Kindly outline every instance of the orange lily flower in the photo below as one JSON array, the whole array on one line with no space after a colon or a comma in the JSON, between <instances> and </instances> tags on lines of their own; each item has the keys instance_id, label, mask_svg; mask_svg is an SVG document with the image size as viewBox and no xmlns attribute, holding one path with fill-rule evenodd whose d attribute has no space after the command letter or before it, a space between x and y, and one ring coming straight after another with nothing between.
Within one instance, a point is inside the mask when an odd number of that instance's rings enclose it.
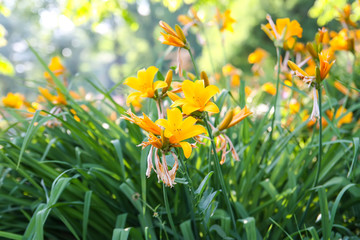
<instances>
[{"instance_id":1,"label":"orange lily flower","mask_svg":"<svg viewBox=\"0 0 360 240\"><path fill-rule=\"evenodd\" d=\"M53 74L57 77L65 73L66 69L62 64L59 56L56 56L52 58L49 65L48 64L49 69L53 72ZM44 72L44 76L51 84L55 84L54 83L50 74L46 71Z\"/></svg>"},{"instance_id":2,"label":"orange lily flower","mask_svg":"<svg viewBox=\"0 0 360 240\"><path fill-rule=\"evenodd\" d=\"M130 116L128 117L123 115L122 118L136 124L137 125L141 128L150 133L157 135L161 135L161 128L156 124L144 113L143 114L143 118L141 118L132 113L129 109L126 113Z\"/></svg>"},{"instance_id":3,"label":"orange lily flower","mask_svg":"<svg viewBox=\"0 0 360 240\"><path fill-rule=\"evenodd\" d=\"M62 93L58 92L58 96L54 95L51 94L48 89L40 87L38 89L42 96L46 99L54 104L59 104L66 105L67 103L65 96Z\"/></svg>"},{"instance_id":4,"label":"orange lily flower","mask_svg":"<svg viewBox=\"0 0 360 240\"><path fill-rule=\"evenodd\" d=\"M186 38L180 26L176 25L175 28L175 30L170 27L166 22L162 21L160 21L159 24L161 28L163 28L166 33L160 32L162 36L159 39L160 42L167 45L171 45L177 47L184 48L188 48Z\"/></svg>"},{"instance_id":5,"label":"orange lily flower","mask_svg":"<svg viewBox=\"0 0 360 240\"><path fill-rule=\"evenodd\" d=\"M12 92L9 92L6 97L4 97L3 96L2 101L4 105L4 106L17 109L21 108L24 103L24 96L22 94L18 93L13 94Z\"/></svg>"},{"instance_id":6,"label":"orange lily flower","mask_svg":"<svg viewBox=\"0 0 360 240\"><path fill-rule=\"evenodd\" d=\"M185 96L185 98L176 100L171 106L172 107L182 106L182 111L188 115L196 111L200 111L201 112L205 111L218 114L219 110L215 103L211 102L210 100L215 94L219 92L219 89L214 85L210 85L206 87L204 85L204 80L198 80L194 82L189 80L185 80L182 85L182 89Z\"/></svg>"},{"instance_id":7,"label":"orange lily flower","mask_svg":"<svg viewBox=\"0 0 360 240\"><path fill-rule=\"evenodd\" d=\"M137 78L135 77L129 77L125 80L124 84L127 85L132 88L139 91L140 92L135 92L130 94L127 98L126 103L129 104L134 101L137 101L139 97L143 97L153 98L156 90L161 88L168 87L167 83L163 81L159 81L153 82L153 80L158 70L158 68L152 66L147 69L142 69L137 72Z\"/></svg>"}]
</instances>

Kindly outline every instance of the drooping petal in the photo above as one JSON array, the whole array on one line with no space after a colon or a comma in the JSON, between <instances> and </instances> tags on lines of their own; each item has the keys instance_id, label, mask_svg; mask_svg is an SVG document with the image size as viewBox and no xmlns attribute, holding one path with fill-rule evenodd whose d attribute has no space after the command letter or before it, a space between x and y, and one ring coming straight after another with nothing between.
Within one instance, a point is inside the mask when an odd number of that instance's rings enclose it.
<instances>
[{"instance_id":1,"label":"drooping petal","mask_svg":"<svg viewBox=\"0 0 360 240\"><path fill-rule=\"evenodd\" d=\"M187 142L181 142L178 144L180 144L183 150L185 157L188 158L190 157L192 151L191 144Z\"/></svg>"}]
</instances>

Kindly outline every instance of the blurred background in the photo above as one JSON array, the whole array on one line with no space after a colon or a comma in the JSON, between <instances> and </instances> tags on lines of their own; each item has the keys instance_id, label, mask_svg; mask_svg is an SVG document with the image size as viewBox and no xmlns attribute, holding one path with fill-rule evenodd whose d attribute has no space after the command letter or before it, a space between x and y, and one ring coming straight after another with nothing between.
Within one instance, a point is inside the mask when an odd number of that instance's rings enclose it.
<instances>
[{"instance_id":1,"label":"blurred background","mask_svg":"<svg viewBox=\"0 0 360 240\"><path fill-rule=\"evenodd\" d=\"M177 17L182 14L187 15L191 5L198 11L198 16L205 25L203 29L189 29L188 37L201 70L207 70L211 76L215 72L221 72L221 68L228 62L249 74L251 66L247 60L248 55L258 47L262 47L269 52L272 57L276 56L273 44L259 26L266 23L265 17L268 12L273 18L287 17L298 20L304 30L302 42L310 41L317 29L315 25L336 24L333 19L337 12L326 11L326 6L330 4L341 7L347 1L337 0L328 1L280 0L267 1L263 0L204 0L200 1L188 0L72 0L2 0L0 6L0 97L11 91L18 91L28 96L37 92L34 88L40 85L45 86L44 69L29 48L29 44L36 50L46 63L50 62L51 57L60 56L66 68L71 88L76 90L80 85L88 89L83 79L89 78L109 88L122 81L129 76L135 76L139 69L153 65L159 66L163 72L176 64L176 50L162 44L157 40L160 34L159 20L163 20L173 26L178 22ZM217 7L221 12L231 8L231 15L236 21L233 32L220 33L214 19ZM269 58L268 64L272 69L275 64L275 59ZM336 31L342 26L330 26ZM212 69L209 55L214 60ZM207 40L210 47L203 45Z\"/></svg>"}]
</instances>

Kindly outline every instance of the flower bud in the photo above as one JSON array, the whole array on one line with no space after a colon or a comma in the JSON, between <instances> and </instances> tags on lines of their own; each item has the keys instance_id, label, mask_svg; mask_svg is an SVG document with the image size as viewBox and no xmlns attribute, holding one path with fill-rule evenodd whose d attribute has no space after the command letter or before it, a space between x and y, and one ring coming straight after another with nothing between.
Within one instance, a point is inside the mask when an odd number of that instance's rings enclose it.
<instances>
[{"instance_id":1,"label":"flower bud","mask_svg":"<svg viewBox=\"0 0 360 240\"><path fill-rule=\"evenodd\" d=\"M233 117L234 113L233 115L233 110L230 110L230 112L229 110L220 124L218 128L219 131L221 131L227 128L231 121L232 121Z\"/></svg>"},{"instance_id":2,"label":"flower bud","mask_svg":"<svg viewBox=\"0 0 360 240\"><path fill-rule=\"evenodd\" d=\"M171 85L173 75L173 71L170 69L167 73L165 79L166 84L167 82L167 87L163 88L162 90L162 94L165 94Z\"/></svg>"},{"instance_id":3,"label":"flower bud","mask_svg":"<svg viewBox=\"0 0 360 240\"><path fill-rule=\"evenodd\" d=\"M196 76L190 72L187 72L187 77L191 79L190 80L194 81L196 78Z\"/></svg>"},{"instance_id":4,"label":"flower bud","mask_svg":"<svg viewBox=\"0 0 360 240\"><path fill-rule=\"evenodd\" d=\"M205 71L202 71L200 74L200 78L204 80L204 86L206 87L210 85L208 77Z\"/></svg>"},{"instance_id":5,"label":"flower bud","mask_svg":"<svg viewBox=\"0 0 360 240\"><path fill-rule=\"evenodd\" d=\"M178 36L182 41L186 44L187 41L183 31L179 25L175 25L175 29Z\"/></svg>"},{"instance_id":6,"label":"flower bud","mask_svg":"<svg viewBox=\"0 0 360 240\"><path fill-rule=\"evenodd\" d=\"M313 58L313 59L317 59L318 57L318 55L315 49L314 48L313 44L309 42L306 44L306 48L310 54Z\"/></svg>"}]
</instances>

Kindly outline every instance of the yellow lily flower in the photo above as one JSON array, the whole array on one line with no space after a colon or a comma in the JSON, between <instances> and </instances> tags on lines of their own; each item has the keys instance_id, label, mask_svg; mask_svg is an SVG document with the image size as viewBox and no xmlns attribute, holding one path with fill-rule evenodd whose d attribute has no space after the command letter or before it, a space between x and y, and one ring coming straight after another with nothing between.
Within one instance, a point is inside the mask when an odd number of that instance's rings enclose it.
<instances>
[{"instance_id":1,"label":"yellow lily flower","mask_svg":"<svg viewBox=\"0 0 360 240\"><path fill-rule=\"evenodd\" d=\"M251 64L259 63L266 57L268 53L263 49L262 48L258 48L248 56L248 62Z\"/></svg>"},{"instance_id":2,"label":"yellow lily flower","mask_svg":"<svg viewBox=\"0 0 360 240\"><path fill-rule=\"evenodd\" d=\"M206 130L203 126L195 125L197 120L191 116L183 120L182 113L177 107L173 109L167 109L167 120L163 119L158 119L155 123L163 127L164 127L164 137L169 139L170 144L174 146L181 146L182 149L186 158L190 157L192 150L191 144L183 140L185 140L196 136L206 132Z\"/></svg>"},{"instance_id":3,"label":"yellow lily flower","mask_svg":"<svg viewBox=\"0 0 360 240\"><path fill-rule=\"evenodd\" d=\"M262 90L274 96L276 93L276 89L273 83L269 82L268 82L263 85L262 86Z\"/></svg>"},{"instance_id":4,"label":"yellow lily flower","mask_svg":"<svg viewBox=\"0 0 360 240\"><path fill-rule=\"evenodd\" d=\"M142 69L137 72L137 78L135 77L129 77L125 80L124 84L127 85L132 88L139 91L140 92L135 92L130 94L127 98L126 103L129 104L134 101L138 101L139 96L140 97L144 97L153 98L156 90L162 88L166 87L168 86L166 82L162 81L158 81L154 82L153 80L155 76L158 71L158 68L152 66L147 69Z\"/></svg>"},{"instance_id":5,"label":"yellow lily flower","mask_svg":"<svg viewBox=\"0 0 360 240\"><path fill-rule=\"evenodd\" d=\"M340 106L336 112L335 117L333 111L327 111L327 114L330 120L333 120L334 116L337 121L337 127L341 127L344 124L351 123L353 119L353 113L351 112L347 113L347 114L340 118L343 114L347 112L347 109L342 106Z\"/></svg>"},{"instance_id":6,"label":"yellow lily flower","mask_svg":"<svg viewBox=\"0 0 360 240\"><path fill-rule=\"evenodd\" d=\"M219 92L219 88L214 85L210 85L204 88L204 80L198 80L194 82L189 80L185 80L182 85L182 89L185 96L185 98L176 100L171 106L172 107L182 106L182 112L188 115L196 111L200 111L201 112L205 111L218 114L219 110L215 103L211 102L210 100L215 94Z\"/></svg>"},{"instance_id":7,"label":"yellow lily flower","mask_svg":"<svg viewBox=\"0 0 360 240\"><path fill-rule=\"evenodd\" d=\"M2 101L4 105L4 106L17 109L21 108L24 102L24 96L18 93L13 94L12 92L9 92L6 97L4 97L3 96Z\"/></svg>"},{"instance_id":8,"label":"yellow lily flower","mask_svg":"<svg viewBox=\"0 0 360 240\"><path fill-rule=\"evenodd\" d=\"M283 43L283 47L286 48L290 48L294 47L295 41L294 35L295 36L301 39L303 30L299 23L295 20L290 21L290 19L288 18L281 18L276 20L276 25L273 21L270 15L267 15L267 19L269 23L264 26L262 26L262 30L267 34L270 39L280 41Z\"/></svg>"},{"instance_id":9,"label":"yellow lily flower","mask_svg":"<svg viewBox=\"0 0 360 240\"><path fill-rule=\"evenodd\" d=\"M217 8L217 12L215 18L217 22L218 22L220 27L220 31L223 32L226 30L232 32L234 32L233 26L231 25L237 21L230 16L231 12L231 10L227 10L223 13L221 13Z\"/></svg>"}]
</instances>

